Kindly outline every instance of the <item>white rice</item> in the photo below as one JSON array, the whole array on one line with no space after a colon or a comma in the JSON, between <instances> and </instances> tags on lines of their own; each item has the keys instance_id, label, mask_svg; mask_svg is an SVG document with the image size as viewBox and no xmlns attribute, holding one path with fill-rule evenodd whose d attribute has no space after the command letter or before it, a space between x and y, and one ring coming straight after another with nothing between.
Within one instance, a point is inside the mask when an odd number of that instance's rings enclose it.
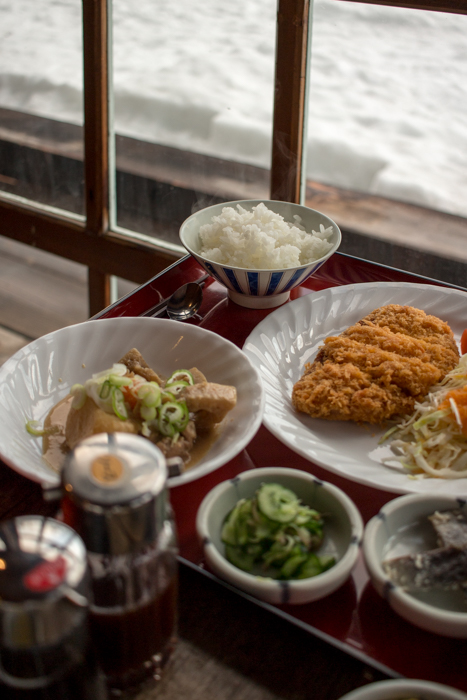
<instances>
[{"instance_id":1,"label":"white rice","mask_svg":"<svg viewBox=\"0 0 467 700\"><path fill-rule=\"evenodd\" d=\"M327 254L333 245L327 240L332 234L333 226L326 228L321 224L319 232L307 232L301 222L301 217L294 215L294 223L287 223L282 216L269 210L264 203L260 203L249 212L240 205L235 208L231 207L223 207L221 215L212 217L212 222L200 227L201 246L199 253L210 260L222 264L249 269L282 269L302 266L319 259Z\"/></svg>"}]
</instances>

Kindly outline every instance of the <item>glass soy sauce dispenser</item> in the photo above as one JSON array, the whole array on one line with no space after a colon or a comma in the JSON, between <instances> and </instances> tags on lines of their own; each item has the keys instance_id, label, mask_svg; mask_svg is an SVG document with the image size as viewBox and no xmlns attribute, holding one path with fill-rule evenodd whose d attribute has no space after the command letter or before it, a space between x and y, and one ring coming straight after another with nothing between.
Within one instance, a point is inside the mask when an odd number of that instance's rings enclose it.
<instances>
[{"instance_id":1,"label":"glass soy sauce dispenser","mask_svg":"<svg viewBox=\"0 0 467 700\"><path fill-rule=\"evenodd\" d=\"M167 467L163 454L152 442L139 436L124 433L106 434L102 433L83 440L68 456L62 474L62 508L64 520L79 533L86 545L92 580L91 609L91 632L111 696L127 695L159 680L174 648L176 631L177 587L177 541L167 490Z\"/></svg>"},{"instance_id":2,"label":"glass soy sauce dispenser","mask_svg":"<svg viewBox=\"0 0 467 700\"><path fill-rule=\"evenodd\" d=\"M4 700L105 700L107 693L103 676L99 671L89 635L88 620L89 573L84 542L70 527L52 518L33 515L18 517L0 524L0 697Z\"/></svg>"}]
</instances>

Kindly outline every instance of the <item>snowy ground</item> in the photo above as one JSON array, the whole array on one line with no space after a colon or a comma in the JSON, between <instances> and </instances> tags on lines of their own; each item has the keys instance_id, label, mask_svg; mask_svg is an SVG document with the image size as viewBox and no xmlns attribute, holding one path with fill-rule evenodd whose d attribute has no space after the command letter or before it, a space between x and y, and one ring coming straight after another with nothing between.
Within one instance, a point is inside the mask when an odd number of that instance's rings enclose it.
<instances>
[{"instance_id":1,"label":"snowy ground","mask_svg":"<svg viewBox=\"0 0 467 700\"><path fill-rule=\"evenodd\" d=\"M315 0L308 136L308 176L323 182L408 201L467 217L467 17L327 0ZM234 4L215 0L179 0L174 4L164 0L114 0L114 54L115 122L118 132L159 143L269 167L272 114L276 1L272 0L237 0ZM82 123L81 0L0 0L0 106L73 122Z\"/></svg>"}]
</instances>

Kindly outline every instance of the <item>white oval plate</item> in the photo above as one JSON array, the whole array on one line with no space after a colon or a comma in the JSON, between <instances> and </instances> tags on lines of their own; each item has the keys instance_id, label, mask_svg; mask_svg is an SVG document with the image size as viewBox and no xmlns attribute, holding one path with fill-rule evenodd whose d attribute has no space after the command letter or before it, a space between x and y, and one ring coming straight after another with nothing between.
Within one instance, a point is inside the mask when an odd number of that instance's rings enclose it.
<instances>
[{"instance_id":1,"label":"white oval plate","mask_svg":"<svg viewBox=\"0 0 467 700\"><path fill-rule=\"evenodd\" d=\"M467 293L459 290L423 284L375 282L335 287L311 293L281 307L266 317L251 333L243 347L245 353L260 372L266 395L264 423L271 432L291 449L312 462L353 481L395 493L420 492L467 496L467 478L447 481L439 479L410 479L404 471L381 464L381 457L391 454L388 446L378 446L378 440L384 431L376 426L361 426L351 422L314 419L294 410L291 401L292 386L302 375L305 364L313 360L324 339L331 335L337 335L375 309L386 304L411 305L448 322L458 342L467 324Z\"/></svg>"},{"instance_id":2,"label":"white oval plate","mask_svg":"<svg viewBox=\"0 0 467 700\"><path fill-rule=\"evenodd\" d=\"M94 373L109 367L133 347L137 348L151 367L167 376L176 368L198 367L210 381L232 385L237 388L237 406L228 414L223 430L208 452L199 463L179 476L170 479L171 486L187 483L216 469L237 455L253 438L260 426L264 404L264 395L259 374L239 348L219 335L193 325L169 320L141 317L93 320L60 329L36 340L20 350L0 367L0 458L15 470L26 477L45 484L56 484L59 478L42 459L42 440L28 434L25 427L27 420L33 419L42 424L49 410L67 394L73 383L82 383Z\"/></svg>"}]
</instances>

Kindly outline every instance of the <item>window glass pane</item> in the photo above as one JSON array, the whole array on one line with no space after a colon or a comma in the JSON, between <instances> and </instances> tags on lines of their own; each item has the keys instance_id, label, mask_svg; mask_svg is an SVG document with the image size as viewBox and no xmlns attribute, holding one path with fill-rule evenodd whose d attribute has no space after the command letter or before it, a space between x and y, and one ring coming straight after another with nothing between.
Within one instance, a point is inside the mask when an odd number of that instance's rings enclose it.
<instances>
[{"instance_id":1,"label":"window glass pane","mask_svg":"<svg viewBox=\"0 0 467 700\"><path fill-rule=\"evenodd\" d=\"M309 201L326 209L344 228L362 231L363 237L344 236L343 249L363 257L380 257L383 262L438 277L435 267L425 267L430 256L459 262L467 259L461 248L466 235L467 200L465 196L467 178L467 16L330 0L316 0L314 8L309 106L307 176L312 183L308 191ZM466 281L447 280L462 284Z\"/></svg>"},{"instance_id":2,"label":"window glass pane","mask_svg":"<svg viewBox=\"0 0 467 700\"><path fill-rule=\"evenodd\" d=\"M137 4L126 0L113 0L114 86L117 179L117 221L118 225L178 243L178 226L192 211L216 202L268 196L272 124L276 4L270 0L239 0L233 4L220 0L181 0L175 4L162 0L141 0Z\"/></svg>"},{"instance_id":3,"label":"window glass pane","mask_svg":"<svg viewBox=\"0 0 467 700\"><path fill-rule=\"evenodd\" d=\"M83 89L81 0L76 0L2 0L0 6L0 188L4 191L52 206L83 214L83 118L82 99Z\"/></svg>"},{"instance_id":4,"label":"window glass pane","mask_svg":"<svg viewBox=\"0 0 467 700\"><path fill-rule=\"evenodd\" d=\"M88 299L87 268L83 265L46 252L37 248L0 236L0 365L19 348L32 340L63 327L84 321L89 317ZM128 293L136 286L132 283L118 278L116 286L116 298Z\"/></svg>"}]
</instances>

